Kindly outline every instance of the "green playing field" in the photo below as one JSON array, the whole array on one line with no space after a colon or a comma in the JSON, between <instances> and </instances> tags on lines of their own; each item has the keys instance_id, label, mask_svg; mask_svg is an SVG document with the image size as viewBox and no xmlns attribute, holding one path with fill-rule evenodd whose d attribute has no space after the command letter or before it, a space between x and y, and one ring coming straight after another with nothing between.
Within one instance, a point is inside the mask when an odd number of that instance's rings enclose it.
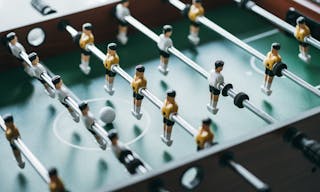
<instances>
[{"instance_id":1,"label":"green playing field","mask_svg":"<svg viewBox=\"0 0 320 192\"><path fill-rule=\"evenodd\" d=\"M12 113L23 140L29 148L47 168L56 166L67 188L73 191L94 191L106 186L131 177L109 150L105 151L100 150L91 134L87 131L82 123L75 123L66 110L56 99L52 99L46 95L41 84L36 80L31 79L19 68L1 74L0 78L3 95L0 100L0 114ZM141 120L137 120L131 115L132 101L132 90L127 82L117 75L115 81L115 94L111 97L103 90L104 80L104 69L102 63L92 55L91 63L92 73L88 76L83 75L78 67L80 58L80 50L71 52L47 59L42 61L53 73L61 75L65 83L79 99L89 101L92 112L98 117L100 108L108 105L114 108L116 113L116 118L112 126L119 131L120 140L127 144L148 164L154 169L159 169L171 161L178 161L196 153L196 146L193 138L178 125L174 126L172 137L174 141L172 146L168 147L161 141L160 136L162 132L162 118L160 110L145 98L142 106L143 116ZM158 51L154 42L138 32L130 36L128 45L119 47L120 64L127 73L134 76L134 67L138 64L143 64L146 68L145 75L148 81L148 89L162 101L165 97L165 91L171 88L177 91L176 100L179 106L179 114L195 128L199 127L203 118L210 117L213 121L212 128L215 134L215 140L220 143L225 142L265 127L267 123L246 109L236 108L231 97L220 97L218 106L220 110L217 115L210 114L206 108L209 98L208 81L194 71L174 56L170 56L169 74L164 76L158 72L157 67L159 63ZM280 121L297 116L302 112L320 105L319 98L286 78L275 78L272 86L273 92L271 96L264 95L259 89L264 77L264 69L262 63L228 41L220 37L214 32L202 27L200 32L201 44L196 50L190 47L186 38L188 31L188 22L184 20L177 23L170 23L174 28L173 40L176 48L195 61L207 71L211 71L215 60L221 59L225 61L223 73L226 82L233 84L235 90L244 92L248 94L252 103ZM295 39L275 30L271 24L256 16L241 10L234 6L225 6L207 14L209 18L248 43L264 54L269 51L271 43L276 42L282 43L280 53L289 70L316 87L320 82L319 51L311 48L312 64L306 64L298 59L298 44ZM0 191L46 191L47 187L28 162L24 170L20 170L16 164L10 147L3 134L0 140L1 159L0 164ZM107 42L98 46L104 53L106 49ZM237 18L245 18L246 22L241 23ZM161 28L153 29L158 35Z\"/></svg>"}]
</instances>

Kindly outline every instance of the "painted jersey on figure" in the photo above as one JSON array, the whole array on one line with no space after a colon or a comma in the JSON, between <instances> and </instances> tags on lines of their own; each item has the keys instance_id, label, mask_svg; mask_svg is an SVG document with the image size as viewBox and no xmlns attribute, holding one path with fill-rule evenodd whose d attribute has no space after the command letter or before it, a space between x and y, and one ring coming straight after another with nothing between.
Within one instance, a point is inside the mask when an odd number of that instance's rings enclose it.
<instances>
[{"instance_id":1,"label":"painted jersey on figure","mask_svg":"<svg viewBox=\"0 0 320 192\"><path fill-rule=\"evenodd\" d=\"M10 43L9 42L9 47L11 51L12 54L17 58L21 59L20 54L21 52L25 52L25 48L18 42L17 41L15 45L13 45Z\"/></svg>"},{"instance_id":2,"label":"painted jersey on figure","mask_svg":"<svg viewBox=\"0 0 320 192\"><path fill-rule=\"evenodd\" d=\"M20 137L20 135L19 131L15 125L13 129L8 129L7 127L5 134L7 139L11 144L11 141L14 139L18 139L16 138Z\"/></svg>"},{"instance_id":3,"label":"painted jersey on figure","mask_svg":"<svg viewBox=\"0 0 320 192\"><path fill-rule=\"evenodd\" d=\"M60 178L56 179L54 181L50 181L49 186L50 192L65 192L64 184L63 183L60 179Z\"/></svg>"},{"instance_id":4,"label":"painted jersey on figure","mask_svg":"<svg viewBox=\"0 0 320 192\"><path fill-rule=\"evenodd\" d=\"M94 42L94 37L92 33L91 33L88 35L86 35L86 34L82 32L79 42L80 47L83 49L85 49L87 44L93 44Z\"/></svg>"},{"instance_id":5,"label":"painted jersey on figure","mask_svg":"<svg viewBox=\"0 0 320 192\"><path fill-rule=\"evenodd\" d=\"M138 77L135 75L133 80L131 84L131 86L134 92L137 93L138 93L140 88L146 88L147 84L147 81L144 76L142 78Z\"/></svg>"},{"instance_id":6,"label":"painted jersey on figure","mask_svg":"<svg viewBox=\"0 0 320 192\"><path fill-rule=\"evenodd\" d=\"M120 153L124 150L128 150L127 149L121 142L118 142L117 145L111 145L111 148L116 157L119 158L120 157Z\"/></svg>"},{"instance_id":7,"label":"painted jersey on figure","mask_svg":"<svg viewBox=\"0 0 320 192\"><path fill-rule=\"evenodd\" d=\"M41 79L40 75L44 73L48 73L47 72L46 70L42 64L38 63L37 65L33 66L34 74L36 78Z\"/></svg>"},{"instance_id":8,"label":"painted jersey on figure","mask_svg":"<svg viewBox=\"0 0 320 192\"><path fill-rule=\"evenodd\" d=\"M310 35L310 31L309 27L305 24L304 23L301 27L298 25L296 26L295 35L296 39L302 42L304 42L305 37L309 35Z\"/></svg>"},{"instance_id":9,"label":"painted jersey on figure","mask_svg":"<svg viewBox=\"0 0 320 192\"><path fill-rule=\"evenodd\" d=\"M95 119L92 113L89 111L87 116L82 116L82 118L84 122L86 128L90 130L93 130L92 126L95 121Z\"/></svg>"},{"instance_id":10,"label":"painted jersey on figure","mask_svg":"<svg viewBox=\"0 0 320 192\"><path fill-rule=\"evenodd\" d=\"M173 46L173 42L172 42L171 38L166 37L164 34L160 34L162 35L159 35L159 43L158 41L157 45L159 49L168 53L170 53L166 50L170 47Z\"/></svg>"},{"instance_id":11,"label":"painted jersey on figure","mask_svg":"<svg viewBox=\"0 0 320 192\"><path fill-rule=\"evenodd\" d=\"M206 145L210 145L213 141L214 137L214 135L211 130L208 131L203 129L201 126L199 129L199 131L196 137L196 141L197 145L201 148L205 148Z\"/></svg>"},{"instance_id":12,"label":"painted jersey on figure","mask_svg":"<svg viewBox=\"0 0 320 192\"><path fill-rule=\"evenodd\" d=\"M176 102L170 103L172 102L170 102L166 99L162 108L162 115L167 119L169 119L170 115L170 114L175 113L179 112L178 111L178 104L177 106Z\"/></svg>"},{"instance_id":13,"label":"painted jersey on figure","mask_svg":"<svg viewBox=\"0 0 320 192\"><path fill-rule=\"evenodd\" d=\"M69 96L70 95L68 90L64 87L63 86L59 89L56 89L56 92L58 96L59 101L63 103L67 103L65 101L65 98Z\"/></svg>"},{"instance_id":14,"label":"painted jersey on figure","mask_svg":"<svg viewBox=\"0 0 320 192\"><path fill-rule=\"evenodd\" d=\"M116 7L116 16L119 20L124 21L125 21L124 18L125 16L129 16L130 14L130 12L128 8L124 6L122 5L124 4L118 4Z\"/></svg>"},{"instance_id":15,"label":"painted jersey on figure","mask_svg":"<svg viewBox=\"0 0 320 192\"><path fill-rule=\"evenodd\" d=\"M188 15L188 16L190 20L195 22L197 17L199 16L203 16L204 14L204 9L201 5L198 9L195 5L191 5L190 8Z\"/></svg>"},{"instance_id":16,"label":"painted jersey on figure","mask_svg":"<svg viewBox=\"0 0 320 192\"><path fill-rule=\"evenodd\" d=\"M211 70L209 78L209 85L215 87L217 89L219 89L219 85L224 83L224 78L221 73L216 72L214 69L212 70Z\"/></svg>"},{"instance_id":17,"label":"painted jersey on figure","mask_svg":"<svg viewBox=\"0 0 320 192\"><path fill-rule=\"evenodd\" d=\"M120 60L118 55L117 54L113 55L112 55L108 53L106 55L106 60L104 61L104 65L106 69L111 70L111 66L115 64L119 64L119 60Z\"/></svg>"},{"instance_id":18,"label":"painted jersey on figure","mask_svg":"<svg viewBox=\"0 0 320 192\"><path fill-rule=\"evenodd\" d=\"M272 70L274 65L279 62L281 62L281 56L278 54L273 55L271 51L269 52L268 52L267 56L264 61L265 67L270 70Z\"/></svg>"}]
</instances>

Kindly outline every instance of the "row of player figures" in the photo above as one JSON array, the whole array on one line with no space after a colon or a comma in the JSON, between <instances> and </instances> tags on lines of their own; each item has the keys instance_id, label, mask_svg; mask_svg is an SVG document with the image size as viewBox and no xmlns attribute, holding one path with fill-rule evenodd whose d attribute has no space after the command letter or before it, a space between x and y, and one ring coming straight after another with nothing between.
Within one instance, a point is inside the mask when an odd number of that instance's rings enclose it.
<instances>
[{"instance_id":1,"label":"row of player figures","mask_svg":"<svg viewBox=\"0 0 320 192\"><path fill-rule=\"evenodd\" d=\"M215 63L216 67L215 72L219 71L221 71L223 66L223 62L221 61L219 61ZM174 100L175 92L173 91L169 91L167 94L167 101L169 98L169 100L173 98ZM203 128L211 123L211 119L207 119L203 121ZM86 103L82 103L79 107L81 110L86 109L88 110L87 105ZM36 54L32 53L34 54L29 55L31 60L33 61L38 59ZM49 95L53 96L53 94L50 94L49 89L50 91L50 83L48 83L45 87ZM60 84L62 79L57 76L56 75L52 82L58 81ZM279 45L275 44L273 44L272 47L273 50L271 51L278 50L279 50ZM144 73L144 69L143 66L137 66L136 70L141 73L142 71L141 72L142 69ZM164 29L164 31L170 32L172 28L169 26L165 26ZM42 74L42 78L41 76L37 79L42 79L42 81L45 81L44 85L45 84L47 79ZM20 54L18 58L22 59L23 58L23 54L22 53L22 58ZM32 59L32 56L37 58L33 59ZM213 135L209 136L209 137L213 137ZM207 133L203 134L206 135L207 135ZM56 170L52 171L54 172L55 171L56 173ZM21 54L21 53L22 52L18 53ZM221 75L220 78L221 80ZM56 80L59 79L61 80ZM167 32L163 32L165 33ZM39 62L35 62L37 63ZM27 69L26 71L28 71ZM217 79L219 79L218 77ZM52 89L52 86L51 87Z\"/></svg>"}]
</instances>

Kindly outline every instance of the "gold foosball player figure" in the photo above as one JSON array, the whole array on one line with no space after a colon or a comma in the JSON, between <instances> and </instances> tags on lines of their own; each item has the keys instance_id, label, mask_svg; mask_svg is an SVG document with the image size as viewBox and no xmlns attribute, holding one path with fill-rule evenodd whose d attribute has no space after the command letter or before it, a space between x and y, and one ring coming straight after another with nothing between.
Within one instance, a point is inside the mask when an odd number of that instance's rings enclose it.
<instances>
[{"instance_id":1,"label":"gold foosball player figure","mask_svg":"<svg viewBox=\"0 0 320 192\"><path fill-rule=\"evenodd\" d=\"M217 60L215 63L215 69L211 70L209 78L208 77L209 82L210 100L210 102L207 106L208 111L214 114L216 114L218 111L217 104L219 99L220 91L219 86L224 83L224 78L221 73L222 69L223 71L224 62L221 60Z\"/></svg>"},{"instance_id":2,"label":"gold foosball player figure","mask_svg":"<svg viewBox=\"0 0 320 192\"><path fill-rule=\"evenodd\" d=\"M92 31L93 27L91 23L86 23L82 25L82 31L79 42L79 45L81 49L81 63L79 66L83 73L87 75L89 74L91 69L89 65L89 62L91 54L92 54L91 51L87 50L86 47L89 44L93 44L94 42L94 37L92 33Z\"/></svg>"},{"instance_id":3,"label":"gold foosball player figure","mask_svg":"<svg viewBox=\"0 0 320 192\"><path fill-rule=\"evenodd\" d=\"M107 146L106 147L106 143L103 139L103 138L98 135L94 130L92 126L96 123L96 121L93 115L90 111L89 106L87 102L82 102L79 104L79 108L82 114L82 118L85 125L85 126L90 133L94 136L97 142L102 150L105 150Z\"/></svg>"},{"instance_id":4,"label":"gold foosball player figure","mask_svg":"<svg viewBox=\"0 0 320 192\"><path fill-rule=\"evenodd\" d=\"M157 44L159 50L160 58L160 63L158 67L158 69L162 74L167 75L168 71L168 65L170 54L168 51L168 48L173 46L173 43L170 37L171 37L172 33L172 26L170 25L166 25L164 26L163 27L163 33L159 35L159 41Z\"/></svg>"},{"instance_id":5,"label":"gold foosball player figure","mask_svg":"<svg viewBox=\"0 0 320 192\"><path fill-rule=\"evenodd\" d=\"M3 117L6 127L6 131L5 133L6 137L9 142L13 152L15 158L17 162L19 167L22 169L25 167L25 163L22 158L20 150L18 149L14 143L14 140L20 138L20 134L18 128L15 126L13 116L9 114Z\"/></svg>"},{"instance_id":6,"label":"gold foosball player figure","mask_svg":"<svg viewBox=\"0 0 320 192\"><path fill-rule=\"evenodd\" d=\"M77 112L75 111L66 103L66 99L70 97L70 92L63 86L63 82L60 76L59 75L52 77L52 82L54 85L56 89L56 93L58 97L58 99L61 103L62 105L66 107L72 117L74 121L78 123L80 120L80 118Z\"/></svg>"},{"instance_id":7,"label":"gold foosball player figure","mask_svg":"<svg viewBox=\"0 0 320 192\"><path fill-rule=\"evenodd\" d=\"M47 82L42 79L41 75L46 74L47 77L49 77L48 73L47 75L47 71L41 63L40 65L38 54L34 52L33 52L28 55L29 60L31 61L34 73L34 77L38 79L43 85L45 89L45 91L50 97L54 98L55 96L55 92L47 83Z\"/></svg>"},{"instance_id":8,"label":"gold foosball player figure","mask_svg":"<svg viewBox=\"0 0 320 192\"><path fill-rule=\"evenodd\" d=\"M54 168L53 168L49 170L49 176L50 180L49 187L50 192L67 192L67 190L66 190L62 181L59 177L58 175L58 171Z\"/></svg>"},{"instance_id":9,"label":"gold foosball player figure","mask_svg":"<svg viewBox=\"0 0 320 192\"><path fill-rule=\"evenodd\" d=\"M296 26L295 34L294 34L296 38L299 42L299 51L300 53L298 55L301 60L307 63L309 63L311 59L311 57L308 53L308 44L304 41L306 37L310 36L310 30L308 26L306 24L305 18L301 16L296 20L297 25Z\"/></svg>"},{"instance_id":10,"label":"gold foosball player figure","mask_svg":"<svg viewBox=\"0 0 320 192\"><path fill-rule=\"evenodd\" d=\"M20 53L22 52L26 52L25 49L22 44L19 43L18 38L16 34L17 33L11 32L6 35L6 37L8 42L8 46L12 55L16 57L22 64L24 68L24 70L28 75L32 77L34 75L33 72L33 71L29 65L21 58Z\"/></svg>"},{"instance_id":11,"label":"gold foosball player figure","mask_svg":"<svg viewBox=\"0 0 320 192\"><path fill-rule=\"evenodd\" d=\"M188 14L188 17L191 23L190 28L190 33L188 36L189 41L193 44L196 45L198 45L200 40L199 35L198 37L200 27L200 23L197 21L197 17L205 15L204 14L204 9L202 6L202 1L200 0L193 0L192 6L191 4Z\"/></svg>"},{"instance_id":12,"label":"gold foosball player figure","mask_svg":"<svg viewBox=\"0 0 320 192\"><path fill-rule=\"evenodd\" d=\"M209 147L213 145L214 136L213 132L212 132L210 127L212 122L210 118L207 118L202 120L202 125L199 129L195 139L196 140L197 148L198 151Z\"/></svg>"},{"instance_id":13,"label":"gold foosball player figure","mask_svg":"<svg viewBox=\"0 0 320 192\"><path fill-rule=\"evenodd\" d=\"M111 69L113 65L119 65L119 57L116 51L117 49L117 44L115 43L109 43L107 47L107 50L106 59L104 62L104 66L106 70L106 83L104 86L105 91L111 95L115 94L114 93L113 82L116 75L116 73L111 70L113 69Z\"/></svg>"},{"instance_id":14,"label":"gold foosball player figure","mask_svg":"<svg viewBox=\"0 0 320 192\"><path fill-rule=\"evenodd\" d=\"M261 87L262 92L269 96L272 92L271 87L273 80L274 75L275 75L272 70L273 70L274 65L280 62L281 62L281 57L278 52L280 49L280 44L278 43L273 43L271 46L271 51L269 52L268 53L264 61L265 67L265 74L264 83Z\"/></svg>"},{"instance_id":15,"label":"gold foosball player figure","mask_svg":"<svg viewBox=\"0 0 320 192\"><path fill-rule=\"evenodd\" d=\"M144 97L144 96L140 94L140 90L143 89L145 89L147 85L147 81L145 77L144 76L145 67L142 65L137 65L135 69L136 69L136 72L132 82L131 81L131 86L133 90L133 108L131 111L133 115L134 116L138 119L141 119L142 115L141 111L140 113L142 101Z\"/></svg>"},{"instance_id":16,"label":"gold foosball player figure","mask_svg":"<svg viewBox=\"0 0 320 192\"><path fill-rule=\"evenodd\" d=\"M128 24L125 20L124 18L129 15L130 15L130 12L128 8L130 3L129 4L129 0L121 0L121 3L118 4L115 9L115 15L117 19L119 24L118 25L118 33L117 38L120 43L124 45L126 44L128 40L127 33L128 28Z\"/></svg>"},{"instance_id":17,"label":"gold foosball player figure","mask_svg":"<svg viewBox=\"0 0 320 192\"><path fill-rule=\"evenodd\" d=\"M177 114L178 110L178 106L176 102L175 101L176 92L173 90L169 90L168 92L167 90L167 95L166 99L162 108L163 122L163 135L161 135L161 140L169 146L173 145L172 144L173 140L171 140L171 136L172 128L175 122L171 120L172 115L173 115Z\"/></svg>"}]
</instances>

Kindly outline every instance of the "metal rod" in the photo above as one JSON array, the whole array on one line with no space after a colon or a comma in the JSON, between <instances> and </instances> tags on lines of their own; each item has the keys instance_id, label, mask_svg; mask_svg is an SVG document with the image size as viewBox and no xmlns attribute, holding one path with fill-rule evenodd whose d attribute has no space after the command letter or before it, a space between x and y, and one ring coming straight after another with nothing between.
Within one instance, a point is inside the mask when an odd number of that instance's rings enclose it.
<instances>
[{"instance_id":1,"label":"metal rod","mask_svg":"<svg viewBox=\"0 0 320 192\"><path fill-rule=\"evenodd\" d=\"M109 146L111 145L111 142L108 136L108 133L96 122L91 126L92 128L95 132L96 133L102 138L106 141Z\"/></svg>"},{"instance_id":2,"label":"metal rod","mask_svg":"<svg viewBox=\"0 0 320 192\"><path fill-rule=\"evenodd\" d=\"M51 79L48 75L47 73L43 73L39 76L43 79L41 80L44 80L46 83L47 84L49 85L51 89L55 90L55 86L53 84Z\"/></svg>"},{"instance_id":3,"label":"metal rod","mask_svg":"<svg viewBox=\"0 0 320 192\"><path fill-rule=\"evenodd\" d=\"M307 82L302 79L293 73L286 69L283 69L281 72L283 75L290 79L297 84L305 88L313 93L319 97L320 97L320 90L319 90L315 87L311 85Z\"/></svg>"},{"instance_id":4,"label":"metal rod","mask_svg":"<svg viewBox=\"0 0 320 192\"><path fill-rule=\"evenodd\" d=\"M178 116L179 117L172 119L174 120L185 130L189 133L194 136L194 134L197 130L185 121L182 117ZM150 92L146 89L142 89L141 92L144 96L159 108L164 104ZM125 72L119 65L114 65L110 68L118 74L123 78L129 82L127 83L131 83L133 79L130 75ZM97 48L92 44L88 45L87 44L87 49L88 49L94 53L100 60L104 61L105 59L105 55ZM146 30L147 31L149 31L150 38L156 39L160 38L156 35L149 29L144 26ZM136 21L132 16L126 16L127 20L129 17L132 21ZM137 21L140 25L141 26L143 26L140 22ZM68 28L72 28L70 25Z\"/></svg>"},{"instance_id":5,"label":"metal rod","mask_svg":"<svg viewBox=\"0 0 320 192\"><path fill-rule=\"evenodd\" d=\"M187 64L201 75L205 78L207 79L209 77L209 73L206 71L196 63L189 58L187 57L174 47L173 46L168 48L168 51L173 54L178 58Z\"/></svg>"},{"instance_id":6,"label":"metal rod","mask_svg":"<svg viewBox=\"0 0 320 192\"><path fill-rule=\"evenodd\" d=\"M257 190L260 191L264 191L264 192L269 190L269 186L262 181L254 175L241 165L237 163L232 160L228 160L228 163L231 168L240 175L248 182Z\"/></svg>"},{"instance_id":7,"label":"metal rod","mask_svg":"<svg viewBox=\"0 0 320 192\"><path fill-rule=\"evenodd\" d=\"M197 64L189 58L187 57L177 49L173 46L171 47L169 47L168 50L170 53L174 55L189 66L195 70L201 75L206 78L210 75ZM140 31L151 39L157 43L158 43L160 39L159 36L152 31L147 27L133 17L131 16L126 16L125 19L127 22Z\"/></svg>"},{"instance_id":8,"label":"metal rod","mask_svg":"<svg viewBox=\"0 0 320 192\"><path fill-rule=\"evenodd\" d=\"M24 156L29 162L36 171L47 184L51 183L50 182L50 180L48 172L44 166L41 163L28 148L23 142L20 138L18 138L13 140L14 144ZM3 119L0 115L0 125L3 131L5 132L6 131L6 127Z\"/></svg>"},{"instance_id":9,"label":"metal rod","mask_svg":"<svg viewBox=\"0 0 320 192\"><path fill-rule=\"evenodd\" d=\"M72 98L68 96L69 97L67 97L64 99L65 101L72 109L74 111L77 113L78 113L79 116L81 116L81 112L78 106L78 105Z\"/></svg>"},{"instance_id":10,"label":"metal rod","mask_svg":"<svg viewBox=\"0 0 320 192\"><path fill-rule=\"evenodd\" d=\"M180 115L176 114L174 115L172 115L171 118L173 120L176 122L188 132L191 136L195 137L198 133L197 129L196 129L193 127L183 119Z\"/></svg>"},{"instance_id":11,"label":"metal rod","mask_svg":"<svg viewBox=\"0 0 320 192\"><path fill-rule=\"evenodd\" d=\"M70 35L73 37L75 37L77 34L79 32L72 27L68 25L64 28L70 33Z\"/></svg>"},{"instance_id":12,"label":"metal rod","mask_svg":"<svg viewBox=\"0 0 320 192\"><path fill-rule=\"evenodd\" d=\"M159 36L157 35L152 31L140 22L133 17L129 15L129 16L124 17L125 20L137 29L142 32L154 41L157 42L159 41Z\"/></svg>"},{"instance_id":13,"label":"metal rod","mask_svg":"<svg viewBox=\"0 0 320 192\"><path fill-rule=\"evenodd\" d=\"M248 1L245 7L250 10L254 12L263 17L272 23L276 25L286 31L290 33L294 36L295 32L295 27L291 25L283 20L264 9L257 5L252 1ZM311 36L307 36L304 40L304 42L308 43L318 49L320 49L320 42L314 38L310 35ZM239 0L235 0L235 1L239 3Z\"/></svg>"},{"instance_id":14,"label":"metal rod","mask_svg":"<svg viewBox=\"0 0 320 192\"><path fill-rule=\"evenodd\" d=\"M264 55L249 45L245 43L236 37L213 22L207 18L203 16L199 16L196 21L198 21L206 26L211 29L215 31L222 36L226 38L241 48L252 54L254 56L262 61L265 59L265 55ZM308 83L304 81L301 81L302 79L292 73L290 77L286 75L288 75L289 71L283 68L282 73L282 74L287 77L291 80L295 82L297 84L305 88L319 97L320 95L320 90L315 89L314 86L313 86ZM169 2L180 10L182 10L180 6L176 6L178 1L178 0L169 0ZM182 2L179 1L181 4Z\"/></svg>"},{"instance_id":15,"label":"metal rod","mask_svg":"<svg viewBox=\"0 0 320 192\"><path fill-rule=\"evenodd\" d=\"M26 52L22 51L21 53L20 51L20 57L27 63L30 68L32 68L32 62L29 60L28 55Z\"/></svg>"},{"instance_id":16,"label":"metal rod","mask_svg":"<svg viewBox=\"0 0 320 192\"><path fill-rule=\"evenodd\" d=\"M276 121L275 119L265 112L259 109L250 102L248 101L250 100L244 100L242 104L243 106L249 110L269 124L275 123ZM237 94L232 88L228 90L227 94L234 99L236 96ZM221 91L224 87L225 86L221 84L219 87Z\"/></svg>"}]
</instances>

